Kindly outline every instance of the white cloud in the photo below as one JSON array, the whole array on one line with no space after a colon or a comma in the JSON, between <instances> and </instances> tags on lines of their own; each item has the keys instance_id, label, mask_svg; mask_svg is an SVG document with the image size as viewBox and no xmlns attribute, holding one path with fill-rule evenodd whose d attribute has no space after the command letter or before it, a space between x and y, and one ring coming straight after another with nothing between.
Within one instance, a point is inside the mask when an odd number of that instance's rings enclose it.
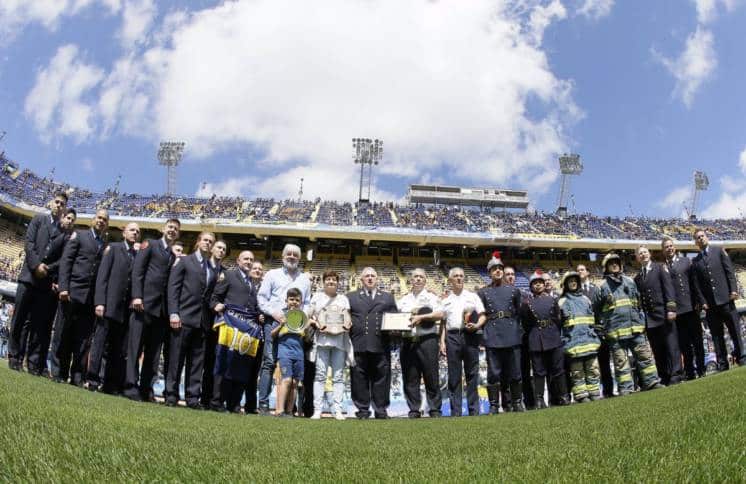
<instances>
[{"instance_id":1,"label":"white cloud","mask_svg":"<svg viewBox=\"0 0 746 484\"><path fill-rule=\"evenodd\" d=\"M702 211L702 215L707 218L743 218L746 213L746 148L739 154L738 166L741 172L741 177L724 176L721 180L721 184L722 192L717 200Z\"/></svg>"},{"instance_id":2,"label":"white cloud","mask_svg":"<svg viewBox=\"0 0 746 484\"><path fill-rule=\"evenodd\" d=\"M119 35L121 42L125 48L145 43L145 36L151 27L157 12L154 0L126 0L123 6L122 15L122 26Z\"/></svg>"},{"instance_id":3,"label":"white cloud","mask_svg":"<svg viewBox=\"0 0 746 484\"><path fill-rule=\"evenodd\" d=\"M95 167L94 164L93 160L89 158L84 158L81 162L81 168L85 171L91 173L93 172Z\"/></svg>"},{"instance_id":4,"label":"white cloud","mask_svg":"<svg viewBox=\"0 0 746 484\"><path fill-rule=\"evenodd\" d=\"M582 5L577 10L577 14L587 17L593 20L597 20L609 15L614 5L614 0L583 0Z\"/></svg>"},{"instance_id":5,"label":"white cloud","mask_svg":"<svg viewBox=\"0 0 746 484\"><path fill-rule=\"evenodd\" d=\"M683 205L691 201L691 187L685 185L676 188L672 190L661 200L656 203L657 206L664 209L671 209L675 211L681 211Z\"/></svg>"},{"instance_id":6,"label":"white cloud","mask_svg":"<svg viewBox=\"0 0 746 484\"><path fill-rule=\"evenodd\" d=\"M195 196L208 198L214 195L225 197L250 196L253 192L259 180L255 177L239 177L226 180L222 182L212 183L202 183L196 192Z\"/></svg>"},{"instance_id":7,"label":"white cloud","mask_svg":"<svg viewBox=\"0 0 746 484\"><path fill-rule=\"evenodd\" d=\"M685 48L678 58L674 59L667 58L653 51L654 55L676 79L676 83L673 94L682 100L687 107L691 107L694 97L703 84L712 77L717 66L717 57L713 45L714 41L712 33L699 25L694 33L689 35L686 42Z\"/></svg>"},{"instance_id":8,"label":"white cloud","mask_svg":"<svg viewBox=\"0 0 746 484\"><path fill-rule=\"evenodd\" d=\"M98 67L88 64L80 58L77 46L69 44L59 48L51 62L37 73L35 84L25 99L25 115L30 118L43 140L49 141L56 136L70 136L79 142L84 140L94 132L93 117L95 112L91 105L85 98L88 93L100 83L105 73Z\"/></svg>"},{"instance_id":9,"label":"white cloud","mask_svg":"<svg viewBox=\"0 0 746 484\"><path fill-rule=\"evenodd\" d=\"M707 24L712 22L716 19L719 9L721 8L728 12L732 12L739 4L743 3L743 0L692 0L694 1L697 13L697 19L700 24Z\"/></svg>"}]
</instances>

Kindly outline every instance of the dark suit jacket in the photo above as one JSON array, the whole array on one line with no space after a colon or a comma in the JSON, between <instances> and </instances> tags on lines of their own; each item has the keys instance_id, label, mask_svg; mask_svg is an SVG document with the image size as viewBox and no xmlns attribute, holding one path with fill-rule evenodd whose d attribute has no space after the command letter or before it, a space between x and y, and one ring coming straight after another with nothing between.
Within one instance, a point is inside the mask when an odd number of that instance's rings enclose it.
<instances>
[{"instance_id":1,"label":"dark suit jacket","mask_svg":"<svg viewBox=\"0 0 746 484\"><path fill-rule=\"evenodd\" d=\"M581 290L584 295L586 295L592 302L594 296L597 289L596 285L592 283L589 283L589 286L587 290L583 287L581 282Z\"/></svg>"},{"instance_id":2,"label":"dark suit jacket","mask_svg":"<svg viewBox=\"0 0 746 484\"><path fill-rule=\"evenodd\" d=\"M169 246L164 249L162 239L151 239L142 244L134 262L132 273L132 299L141 298L144 304L144 309L147 314L157 318L165 318L167 314L167 287L170 270L175 258Z\"/></svg>"},{"instance_id":3,"label":"dark suit jacket","mask_svg":"<svg viewBox=\"0 0 746 484\"><path fill-rule=\"evenodd\" d=\"M129 316L128 310L131 300L131 273L135 255L130 255L125 246L125 242L116 242L108 245L103 251L95 285L94 305L105 305L105 317L120 323L128 322Z\"/></svg>"},{"instance_id":4,"label":"dark suit jacket","mask_svg":"<svg viewBox=\"0 0 746 484\"><path fill-rule=\"evenodd\" d=\"M730 303L730 293L738 291L732 262L724 249L709 245L708 250L708 255L704 258L701 252L696 256L692 262L694 289L696 297L700 304L706 303L711 307Z\"/></svg>"},{"instance_id":5,"label":"dark suit jacket","mask_svg":"<svg viewBox=\"0 0 746 484\"><path fill-rule=\"evenodd\" d=\"M635 276L634 280L639 292L640 304L646 315L646 324L648 328L655 328L663 325L666 321L666 311L676 312L676 298L671 278L666 266L652 261L651 266L643 280L642 270Z\"/></svg>"},{"instance_id":6,"label":"dark suit jacket","mask_svg":"<svg viewBox=\"0 0 746 484\"><path fill-rule=\"evenodd\" d=\"M209 281L202 263L198 260L196 252L175 261L171 269L168 284L168 314L178 314L183 326L194 328L204 327L208 331L212 325L209 306L210 298L215 285L216 270L210 266Z\"/></svg>"},{"instance_id":7,"label":"dark suit jacket","mask_svg":"<svg viewBox=\"0 0 746 484\"><path fill-rule=\"evenodd\" d=\"M355 352L363 352L382 353L388 350L388 336L380 330L384 312L399 312L396 303L391 293L378 290L373 300L361 289L356 291L351 291L346 295L349 301L352 326L350 332L350 336Z\"/></svg>"},{"instance_id":8,"label":"dark suit jacket","mask_svg":"<svg viewBox=\"0 0 746 484\"><path fill-rule=\"evenodd\" d=\"M676 297L677 314L684 314L693 311L697 303L693 289L693 271L691 270L692 262L688 257L678 256L677 259L668 265Z\"/></svg>"},{"instance_id":9,"label":"dark suit jacket","mask_svg":"<svg viewBox=\"0 0 746 484\"><path fill-rule=\"evenodd\" d=\"M50 214L38 214L33 217L28 226L25 239L25 257L21 272L19 276L19 281L37 286L41 288L51 288L53 269L49 271L47 277L38 280L33 274L34 270L42 263L49 266L56 263L61 256L64 245L64 233L52 222Z\"/></svg>"},{"instance_id":10,"label":"dark suit jacket","mask_svg":"<svg viewBox=\"0 0 746 484\"><path fill-rule=\"evenodd\" d=\"M230 270L224 271L222 277L219 277L214 289L209 305L213 310L216 305L220 303L225 304L231 304L246 308L248 312L254 312L259 313L257 299L256 295L259 288L252 284L250 285L245 282L239 268L236 267Z\"/></svg>"},{"instance_id":11,"label":"dark suit jacket","mask_svg":"<svg viewBox=\"0 0 746 484\"><path fill-rule=\"evenodd\" d=\"M105 247L105 241L100 246L94 236L92 230L89 228L76 231L65 246L60 262L59 277L59 292L68 291L72 301L82 304L92 303L95 289L95 282L102 254Z\"/></svg>"}]
</instances>

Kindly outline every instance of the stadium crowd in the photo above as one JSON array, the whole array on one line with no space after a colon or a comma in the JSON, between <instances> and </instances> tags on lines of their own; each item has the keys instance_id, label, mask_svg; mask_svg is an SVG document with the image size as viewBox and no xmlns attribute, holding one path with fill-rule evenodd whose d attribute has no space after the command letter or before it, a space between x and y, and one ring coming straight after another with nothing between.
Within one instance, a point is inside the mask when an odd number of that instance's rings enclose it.
<instances>
[{"instance_id":1,"label":"stadium crowd","mask_svg":"<svg viewBox=\"0 0 746 484\"><path fill-rule=\"evenodd\" d=\"M640 268L634 278L624 275L622 259L612 252L603 257L601 283L592 285L585 265L565 273L557 286L540 270L530 276L527 291L515 286L515 271L495 252L485 268L491 282L475 292L465 288L466 272L463 267L450 267L447 288L427 285L432 273L425 267L408 267L408 291L399 298L380 288L378 271L372 266L361 269L359 288L345 293L339 273L328 269L317 283L323 289L313 292L311 278L300 268L301 248L288 243L282 251L282 266L267 271L248 249L239 254L232 270L222 266L228 246L211 232L201 232L191 251L178 242L181 222L173 217L165 221L160 238L141 241L138 224L130 223L123 229L123 242L106 240L110 212L99 207L89 228L74 230L75 212L67 207L68 195L60 190L47 205L52 212L34 216L27 229L23 265L11 318L8 357L10 368L71 384L140 401L155 402L154 382L160 372L165 376L164 403L176 407L182 398L188 408L270 415L270 393L277 377L275 415L284 417L296 414L320 419L325 384L331 372L333 417L346 419L341 403L345 371L349 371L356 418L386 418L391 390L391 348L398 348L403 390L411 418L440 416L442 404L438 370L440 356L447 360L451 415L462 415L462 387L465 381L468 415L479 415L477 387L480 349L485 351L490 412L513 411L590 401L634 391L655 389L706 376L701 311L712 336L719 371L728 370L731 356L738 365L746 364L739 319L734 303L738 295L735 271L726 251L710 246L706 229L692 231L699 252L693 260L679 255L670 236L661 239L665 262L651 262L649 247L640 246L636 253ZM725 335L726 328L733 348L729 356ZM308 211L306 203L294 209ZM427 406L423 406L422 382Z\"/></svg>"},{"instance_id":2,"label":"stadium crowd","mask_svg":"<svg viewBox=\"0 0 746 484\"><path fill-rule=\"evenodd\" d=\"M430 230L478 233L497 233L530 237L558 237L608 239L656 240L664 236L686 238L694 228L693 224L682 220L639 217L605 217L582 213L561 217L555 214L540 212L513 213L495 209L452 206L422 206L389 202L384 203L354 204L317 199L313 201L279 200L263 198L249 199L213 195L209 198L130 194L109 190L99 193L40 177L27 169L22 170L3 157L0 173L0 191L20 202L40 207L57 191L64 191L69 197L72 205L81 213L92 213L99 208L107 208L111 214L139 217L194 219L221 219L245 223L284 224L310 223L336 226L391 227L415 230ZM742 219L699 221L696 226L705 228L714 240L733 240L746 238L746 222Z\"/></svg>"}]
</instances>

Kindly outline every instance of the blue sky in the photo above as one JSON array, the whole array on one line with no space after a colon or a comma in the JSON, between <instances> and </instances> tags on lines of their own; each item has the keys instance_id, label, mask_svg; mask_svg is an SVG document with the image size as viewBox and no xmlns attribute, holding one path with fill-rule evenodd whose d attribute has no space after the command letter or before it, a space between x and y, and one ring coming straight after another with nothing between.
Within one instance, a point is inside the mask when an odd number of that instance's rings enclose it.
<instances>
[{"instance_id":1,"label":"blue sky","mask_svg":"<svg viewBox=\"0 0 746 484\"><path fill-rule=\"evenodd\" d=\"M580 152L586 172L572 183L576 210L608 215L679 216L688 197L693 170L706 170L712 186L701 198L700 212L712 216L741 216L746 209L746 55L746 0L579 0L371 1L337 0L321 3L259 0L230 2L129 0L0 0L0 131L8 132L0 145L9 157L43 175L55 167L55 178L100 190L110 187L120 173L125 192L158 193L165 189L165 171L156 165L155 156L159 139L179 139L188 144L178 176L179 193L285 197L297 195L299 178L304 177L304 196L351 200L357 195L357 174L351 160L351 137L382 137L385 141L384 161L377 169L373 199L400 199L409 183L422 182L527 188L538 209L553 210L557 195L556 157L564 151Z\"/></svg>"}]
</instances>

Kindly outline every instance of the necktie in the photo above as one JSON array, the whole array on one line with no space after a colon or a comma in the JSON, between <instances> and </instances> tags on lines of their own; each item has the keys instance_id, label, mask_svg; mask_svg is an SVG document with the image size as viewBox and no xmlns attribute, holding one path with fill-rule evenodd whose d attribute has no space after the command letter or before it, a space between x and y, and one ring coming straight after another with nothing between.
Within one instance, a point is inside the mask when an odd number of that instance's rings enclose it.
<instances>
[{"instance_id":1,"label":"necktie","mask_svg":"<svg viewBox=\"0 0 746 484\"><path fill-rule=\"evenodd\" d=\"M646 278L647 274L647 267L643 267L642 276L643 282Z\"/></svg>"},{"instance_id":2,"label":"necktie","mask_svg":"<svg viewBox=\"0 0 746 484\"><path fill-rule=\"evenodd\" d=\"M205 270L206 284L208 284L210 280L210 272L209 265L207 259L203 259L202 263L203 269L204 272Z\"/></svg>"}]
</instances>

